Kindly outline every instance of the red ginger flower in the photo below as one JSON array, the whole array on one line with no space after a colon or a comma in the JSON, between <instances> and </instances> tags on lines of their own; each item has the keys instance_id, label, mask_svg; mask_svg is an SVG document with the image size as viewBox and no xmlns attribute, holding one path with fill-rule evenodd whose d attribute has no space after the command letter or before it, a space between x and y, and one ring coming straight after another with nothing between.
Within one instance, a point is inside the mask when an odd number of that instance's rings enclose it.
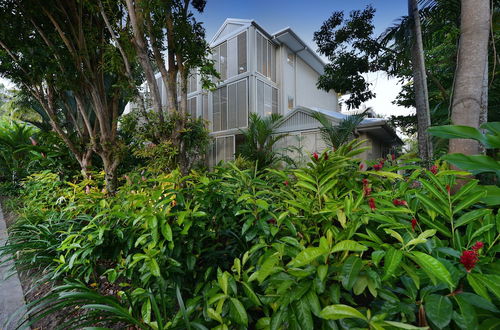
<instances>
[{"instance_id":1,"label":"red ginger flower","mask_svg":"<svg viewBox=\"0 0 500 330\"><path fill-rule=\"evenodd\" d=\"M468 273L469 272L475 267L475 266L479 259L478 256L477 252L472 250L467 250L463 251L461 256L460 259L460 263L464 266Z\"/></svg>"},{"instance_id":2,"label":"red ginger flower","mask_svg":"<svg viewBox=\"0 0 500 330\"><path fill-rule=\"evenodd\" d=\"M395 154L391 154L391 158L393 162L396 158Z\"/></svg>"},{"instance_id":3,"label":"red ginger flower","mask_svg":"<svg viewBox=\"0 0 500 330\"><path fill-rule=\"evenodd\" d=\"M374 170L378 171L382 169L383 164L377 164L373 165Z\"/></svg>"},{"instance_id":4,"label":"red ginger flower","mask_svg":"<svg viewBox=\"0 0 500 330\"><path fill-rule=\"evenodd\" d=\"M374 198L370 198L368 201L368 203L371 209L374 210L376 209L375 201Z\"/></svg>"},{"instance_id":5,"label":"red ginger flower","mask_svg":"<svg viewBox=\"0 0 500 330\"><path fill-rule=\"evenodd\" d=\"M364 196L368 196L370 195L372 190L369 186L369 181L366 179L364 179L362 180L363 184L363 190Z\"/></svg>"},{"instance_id":6,"label":"red ginger flower","mask_svg":"<svg viewBox=\"0 0 500 330\"><path fill-rule=\"evenodd\" d=\"M430 170L435 176L438 172L438 167L435 165L433 165L430 169Z\"/></svg>"},{"instance_id":7,"label":"red ginger flower","mask_svg":"<svg viewBox=\"0 0 500 330\"><path fill-rule=\"evenodd\" d=\"M482 248L483 248L484 244L483 242L479 241L475 243L473 247L472 245L472 250L476 251L476 252Z\"/></svg>"},{"instance_id":8,"label":"red ginger flower","mask_svg":"<svg viewBox=\"0 0 500 330\"><path fill-rule=\"evenodd\" d=\"M363 170L364 166L364 164L362 163L360 163L359 168L359 170Z\"/></svg>"},{"instance_id":9,"label":"red ginger flower","mask_svg":"<svg viewBox=\"0 0 500 330\"><path fill-rule=\"evenodd\" d=\"M290 185L288 184L290 183L286 180L282 183L286 186Z\"/></svg>"},{"instance_id":10,"label":"red ginger flower","mask_svg":"<svg viewBox=\"0 0 500 330\"><path fill-rule=\"evenodd\" d=\"M407 204L407 202L406 201L401 199L402 200L398 199L394 199L393 202L394 205L397 206L406 206Z\"/></svg>"},{"instance_id":11,"label":"red ginger flower","mask_svg":"<svg viewBox=\"0 0 500 330\"><path fill-rule=\"evenodd\" d=\"M318 161L319 157L319 156L316 151L315 153L314 151L313 156L316 161Z\"/></svg>"},{"instance_id":12,"label":"red ginger flower","mask_svg":"<svg viewBox=\"0 0 500 330\"><path fill-rule=\"evenodd\" d=\"M416 218L412 218L411 221L412 231L415 231L415 228L417 224L418 223Z\"/></svg>"}]
</instances>

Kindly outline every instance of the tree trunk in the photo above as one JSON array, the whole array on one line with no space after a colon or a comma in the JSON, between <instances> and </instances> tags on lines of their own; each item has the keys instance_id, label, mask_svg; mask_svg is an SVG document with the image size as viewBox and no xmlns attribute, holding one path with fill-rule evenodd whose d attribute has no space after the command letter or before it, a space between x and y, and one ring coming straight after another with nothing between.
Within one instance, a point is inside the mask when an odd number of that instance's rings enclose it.
<instances>
[{"instance_id":1,"label":"tree trunk","mask_svg":"<svg viewBox=\"0 0 500 330\"><path fill-rule=\"evenodd\" d=\"M458 125L464 125L478 128L480 120L481 106L487 103L487 97L483 92L484 79L487 69L488 43L490 24L489 25L490 14L489 0L461 0L461 17L460 36L457 66L454 89L454 94L452 100L452 112L451 119L453 124ZM469 139L451 139L449 147L449 153L462 153L468 155L479 154L479 142Z\"/></svg>"},{"instance_id":2,"label":"tree trunk","mask_svg":"<svg viewBox=\"0 0 500 330\"><path fill-rule=\"evenodd\" d=\"M109 194L115 194L117 187L117 178L116 173L119 162L118 156L111 153L105 152L101 152L100 155L103 161L104 170L105 174L105 181L106 189Z\"/></svg>"},{"instance_id":3,"label":"tree trunk","mask_svg":"<svg viewBox=\"0 0 500 330\"><path fill-rule=\"evenodd\" d=\"M486 60L485 69L483 75L483 81L481 97L481 103L479 121L479 126L480 126L488 121L488 65L488 57ZM484 145L480 144L479 145L479 150L481 154L485 154L486 152ZM482 129L481 130L483 134L484 134L486 130Z\"/></svg>"},{"instance_id":4,"label":"tree trunk","mask_svg":"<svg viewBox=\"0 0 500 330\"><path fill-rule=\"evenodd\" d=\"M428 162L433 157L433 151L431 139L427 131L431 124L426 75L420 20L417 0L408 0L408 8L409 16L412 22L411 27L412 27L411 58L413 70L413 82L415 94L415 100L417 120L419 155L422 160Z\"/></svg>"},{"instance_id":5,"label":"tree trunk","mask_svg":"<svg viewBox=\"0 0 500 330\"><path fill-rule=\"evenodd\" d=\"M154 72L148 53L148 48L144 36L143 19L140 14L137 14L133 0L126 0L130 20L133 32L133 43L137 52L137 58L145 74L146 80L150 90L154 110L158 115L161 124L164 120L161 102L161 97L160 90L155 78Z\"/></svg>"}]
</instances>

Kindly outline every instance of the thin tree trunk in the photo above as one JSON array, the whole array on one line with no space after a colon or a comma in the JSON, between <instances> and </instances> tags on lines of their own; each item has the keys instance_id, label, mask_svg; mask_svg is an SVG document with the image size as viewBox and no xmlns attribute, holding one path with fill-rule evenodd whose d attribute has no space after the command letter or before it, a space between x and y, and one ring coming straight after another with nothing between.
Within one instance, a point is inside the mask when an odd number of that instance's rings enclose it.
<instances>
[{"instance_id":1,"label":"thin tree trunk","mask_svg":"<svg viewBox=\"0 0 500 330\"><path fill-rule=\"evenodd\" d=\"M163 123L164 119L161 103L161 96L159 88L155 78L154 71L149 58L148 51L143 31L143 21L136 13L135 4L134 6L133 0L125 0L127 5L130 20L133 32L133 43L137 52L137 56L140 64L144 72L151 94L154 110L159 116L160 123Z\"/></svg>"},{"instance_id":2,"label":"thin tree trunk","mask_svg":"<svg viewBox=\"0 0 500 330\"><path fill-rule=\"evenodd\" d=\"M418 9L417 0L408 0L408 6L409 16L412 21L412 29L411 58L413 70L413 82L415 94L415 99L417 120L419 155L422 160L429 161L433 155L433 151L431 139L427 131L431 124L427 85L424 56L423 53L423 46L419 13Z\"/></svg>"},{"instance_id":3,"label":"thin tree trunk","mask_svg":"<svg viewBox=\"0 0 500 330\"><path fill-rule=\"evenodd\" d=\"M488 57L486 60L485 69L483 75L483 81L481 97L481 103L479 121L479 126L480 126L488 121ZM487 152L486 151L485 147L481 144L479 144L479 150L481 154L485 154ZM485 133L485 130L481 129L482 132Z\"/></svg>"},{"instance_id":4,"label":"thin tree trunk","mask_svg":"<svg viewBox=\"0 0 500 330\"><path fill-rule=\"evenodd\" d=\"M461 0L461 19L459 49L453 99L452 100L452 112L451 119L453 124L458 125L464 125L479 128L481 109L487 102L487 97L483 92L484 79L487 69L487 65L490 10L489 0ZM462 153L468 155L479 154L479 142L469 139L451 139L449 147L449 153Z\"/></svg>"}]
</instances>

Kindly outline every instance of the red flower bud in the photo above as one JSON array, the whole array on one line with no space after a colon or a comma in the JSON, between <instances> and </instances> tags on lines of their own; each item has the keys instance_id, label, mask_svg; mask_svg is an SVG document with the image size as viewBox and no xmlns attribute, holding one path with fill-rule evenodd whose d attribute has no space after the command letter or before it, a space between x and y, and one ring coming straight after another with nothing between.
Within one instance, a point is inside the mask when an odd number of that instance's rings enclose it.
<instances>
[{"instance_id":1,"label":"red flower bud","mask_svg":"<svg viewBox=\"0 0 500 330\"><path fill-rule=\"evenodd\" d=\"M434 166L431 166L430 170L435 176L438 172L438 167L436 165L432 165Z\"/></svg>"},{"instance_id":2,"label":"red flower bud","mask_svg":"<svg viewBox=\"0 0 500 330\"><path fill-rule=\"evenodd\" d=\"M394 199L393 202L394 205L397 206L406 206L407 204L408 203L404 200Z\"/></svg>"},{"instance_id":3,"label":"red flower bud","mask_svg":"<svg viewBox=\"0 0 500 330\"><path fill-rule=\"evenodd\" d=\"M479 259L478 256L477 252L472 250L467 250L463 251L461 256L460 259L460 263L464 266L468 273L469 272L475 267L475 266Z\"/></svg>"},{"instance_id":4,"label":"red flower bud","mask_svg":"<svg viewBox=\"0 0 500 330\"><path fill-rule=\"evenodd\" d=\"M414 231L417 224L417 220L416 218L412 218L411 221L412 231Z\"/></svg>"},{"instance_id":5,"label":"red flower bud","mask_svg":"<svg viewBox=\"0 0 500 330\"><path fill-rule=\"evenodd\" d=\"M288 181L284 181L283 183L286 187L287 185L288 187L289 183Z\"/></svg>"},{"instance_id":6,"label":"red flower bud","mask_svg":"<svg viewBox=\"0 0 500 330\"><path fill-rule=\"evenodd\" d=\"M446 185L446 189L448 193L449 195L450 193L450 189L451 191L450 185Z\"/></svg>"},{"instance_id":7,"label":"red flower bud","mask_svg":"<svg viewBox=\"0 0 500 330\"><path fill-rule=\"evenodd\" d=\"M368 201L369 205L372 210L375 210L376 208L375 202L374 198L370 198Z\"/></svg>"},{"instance_id":8,"label":"red flower bud","mask_svg":"<svg viewBox=\"0 0 500 330\"><path fill-rule=\"evenodd\" d=\"M359 168L359 170L363 170L364 166L364 164L362 163L360 163Z\"/></svg>"},{"instance_id":9,"label":"red flower bud","mask_svg":"<svg viewBox=\"0 0 500 330\"><path fill-rule=\"evenodd\" d=\"M473 247L472 245L472 250L477 251L481 249L482 247L483 249L484 243L480 241L478 241L478 243L477 241Z\"/></svg>"},{"instance_id":10,"label":"red flower bud","mask_svg":"<svg viewBox=\"0 0 500 330\"><path fill-rule=\"evenodd\" d=\"M313 156L316 161L318 161L319 157L317 153L315 152L314 151Z\"/></svg>"},{"instance_id":11,"label":"red flower bud","mask_svg":"<svg viewBox=\"0 0 500 330\"><path fill-rule=\"evenodd\" d=\"M381 164L376 164L374 165L373 166L374 170L378 171L381 170L383 165Z\"/></svg>"}]
</instances>

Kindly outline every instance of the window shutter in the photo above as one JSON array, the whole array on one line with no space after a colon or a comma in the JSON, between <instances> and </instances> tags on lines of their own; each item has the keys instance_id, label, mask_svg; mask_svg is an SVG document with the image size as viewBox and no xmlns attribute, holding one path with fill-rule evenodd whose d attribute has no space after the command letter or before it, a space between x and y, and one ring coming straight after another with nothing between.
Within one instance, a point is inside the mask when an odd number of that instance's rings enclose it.
<instances>
[{"instance_id":1,"label":"window shutter","mask_svg":"<svg viewBox=\"0 0 500 330\"><path fill-rule=\"evenodd\" d=\"M221 88L220 89L220 109L221 125L220 130L227 130L227 87L225 86Z\"/></svg>"},{"instance_id":2,"label":"window shutter","mask_svg":"<svg viewBox=\"0 0 500 330\"><path fill-rule=\"evenodd\" d=\"M237 108L238 112L237 119L237 127L247 127L248 111L248 101L247 90L248 92L247 83L247 79L244 80L237 83Z\"/></svg>"},{"instance_id":3,"label":"window shutter","mask_svg":"<svg viewBox=\"0 0 500 330\"><path fill-rule=\"evenodd\" d=\"M247 33L246 31L238 35L237 39L238 47L237 45L238 51L238 64L237 62L238 70L238 74L243 73L247 71Z\"/></svg>"},{"instance_id":4,"label":"window shutter","mask_svg":"<svg viewBox=\"0 0 500 330\"><path fill-rule=\"evenodd\" d=\"M220 89L219 89L213 92L213 118L212 122L213 126L213 130L214 132L222 130L221 129L221 123L220 102Z\"/></svg>"},{"instance_id":5,"label":"window shutter","mask_svg":"<svg viewBox=\"0 0 500 330\"><path fill-rule=\"evenodd\" d=\"M223 81L227 79L227 42L225 42L220 45L220 54L219 52L220 58L220 72L221 80L223 80Z\"/></svg>"},{"instance_id":6,"label":"window shutter","mask_svg":"<svg viewBox=\"0 0 500 330\"><path fill-rule=\"evenodd\" d=\"M235 83L228 85L228 129L235 128L237 127L237 113L238 109L237 90L237 85L238 84Z\"/></svg>"}]
</instances>

